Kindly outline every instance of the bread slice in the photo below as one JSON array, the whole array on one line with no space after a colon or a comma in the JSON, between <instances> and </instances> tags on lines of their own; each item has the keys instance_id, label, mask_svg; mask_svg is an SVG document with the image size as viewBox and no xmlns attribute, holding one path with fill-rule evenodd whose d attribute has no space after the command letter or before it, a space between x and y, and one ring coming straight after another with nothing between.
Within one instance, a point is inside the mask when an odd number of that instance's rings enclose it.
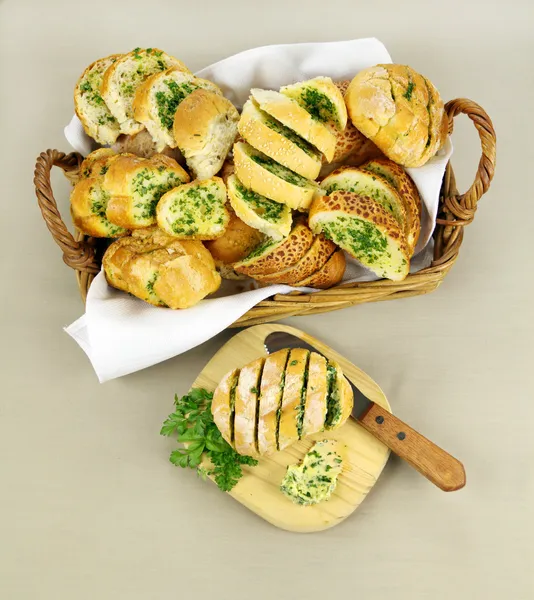
<instances>
[{"instance_id":1,"label":"bread slice","mask_svg":"<svg viewBox=\"0 0 534 600\"><path fill-rule=\"evenodd\" d=\"M327 360L321 355L315 352L311 352L309 360L305 403L301 433L302 437L324 430L327 412L328 385L327 384Z\"/></svg>"},{"instance_id":2,"label":"bread slice","mask_svg":"<svg viewBox=\"0 0 534 600\"><path fill-rule=\"evenodd\" d=\"M322 156L313 146L293 131L260 109L253 100L249 99L244 105L238 127L239 132L246 142L272 159L298 174L308 179L315 180L319 174L322 162Z\"/></svg>"},{"instance_id":3,"label":"bread slice","mask_svg":"<svg viewBox=\"0 0 534 600\"><path fill-rule=\"evenodd\" d=\"M181 166L172 159L163 155L155 155L149 159L132 156L121 156L111 162L104 178L103 187L110 196L106 212L107 218L114 224L130 229L144 228L156 223L156 206L163 194L175 187L189 181L189 176Z\"/></svg>"},{"instance_id":4,"label":"bread slice","mask_svg":"<svg viewBox=\"0 0 534 600\"><path fill-rule=\"evenodd\" d=\"M200 88L207 88L220 95L220 89L214 84L206 80L200 79L178 67L155 73L146 79L137 89L133 102L133 115L135 120L143 124L151 134L156 145L156 149L160 151L166 146L173 147L177 146L173 131L174 118L179 105L189 94Z\"/></svg>"},{"instance_id":5,"label":"bread slice","mask_svg":"<svg viewBox=\"0 0 534 600\"><path fill-rule=\"evenodd\" d=\"M329 194L336 190L343 190L356 193L373 199L384 207L389 212L393 215L403 230L406 228L406 210L402 198L395 188L381 177L375 174L356 167L342 167L325 178L321 183L321 187Z\"/></svg>"},{"instance_id":6,"label":"bread slice","mask_svg":"<svg viewBox=\"0 0 534 600\"><path fill-rule=\"evenodd\" d=\"M250 226L255 228L274 240L280 240L288 236L291 230L292 222L292 212L288 206L269 199L245 187L234 174L227 179L228 198L232 207L240 219Z\"/></svg>"},{"instance_id":7,"label":"bread slice","mask_svg":"<svg viewBox=\"0 0 534 600\"><path fill-rule=\"evenodd\" d=\"M258 421L257 416L258 401L260 382L265 360L263 357L248 364L241 369L235 395L234 442L234 448L239 454L251 456L258 456L257 437L257 425Z\"/></svg>"},{"instance_id":8,"label":"bread slice","mask_svg":"<svg viewBox=\"0 0 534 600\"><path fill-rule=\"evenodd\" d=\"M300 435L302 428L302 421L304 414L304 405L306 398L308 364L310 352L307 350L297 348L290 351L288 361L286 367L284 385L279 420L277 428L277 446L280 451L284 449L300 439Z\"/></svg>"},{"instance_id":9,"label":"bread slice","mask_svg":"<svg viewBox=\"0 0 534 600\"><path fill-rule=\"evenodd\" d=\"M185 65L177 59L156 48L136 49L124 55L113 63L104 73L101 90L101 95L110 111L119 124L121 133L132 135L142 130L144 126L135 120L133 113L133 100L139 86L150 76L173 67L188 73L189 71Z\"/></svg>"},{"instance_id":10,"label":"bread slice","mask_svg":"<svg viewBox=\"0 0 534 600\"><path fill-rule=\"evenodd\" d=\"M258 411L258 421L257 432L258 450L260 455L268 455L274 453L277 449L277 423L279 420L282 394L284 389L286 365L288 360L289 350L284 349L269 355L265 360L260 386L260 393Z\"/></svg>"},{"instance_id":11,"label":"bread slice","mask_svg":"<svg viewBox=\"0 0 534 600\"><path fill-rule=\"evenodd\" d=\"M196 180L191 183L179 185L162 196L156 208L158 226L170 235L182 239L193 239L206 240L215 239L223 235L229 221L230 216L225 206L226 200L226 188L221 178L215 177L200 181Z\"/></svg>"},{"instance_id":12,"label":"bread slice","mask_svg":"<svg viewBox=\"0 0 534 600\"><path fill-rule=\"evenodd\" d=\"M353 394L350 385L344 376L340 366L335 361L328 361L327 370L328 391L327 406L327 413L325 423L325 430L331 430L336 429L342 426L351 414L353 406Z\"/></svg>"},{"instance_id":13,"label":"bread slice","mask_svg":"<svg viewBox=\"0 0 534 600\"><path fill-rule=\"evenodd\" d=\"M377 158L364 163L361 168L385 179L399 194L403 202L406 213L406 224L405 231L407 244L412 255L419 238L421 222L421 213L422 205L420 196L416 186L410 177L401 166L386 158Z\"/></svg>"},{"instance_id":14,"label":"bread slice","mask_svg":"<svg viewBox=\"0 0 534 600\"><path fill-rule=\"evenodd\" d=\"M221 95L219 89L216 94L213 90L200 88L194 91L180 103L175 113L173 131L175 142L185 157L188 166L196 178L203 179L210 178L219 172L235 140L239 118L239 114L231 102Z\"/></svg>"},{"instance_id":15,"label":"bread slice","mask_svg":"<svg viewBox=\"0 0 534 600\"><path fill-rule=\"evenodd\" d=\"M280 241L266 240L244 259L234 265L236 271L245 275L252 276L259 274L268 274L282 271L298 262L307 252L311 246L314 240L314 236L309 227L300 220L294 226L288 237Z\"/></svg>"},{"instance_id":16,"label":"bread slice","mask_svg":"<svg viewBox=\"0 0 534 600\"><path fill-rule=\"evenodd\" d=\"M239 374L239 369L234 369L224 375L214 391L211 407L213 419L223 438L231 445L233 445L234 431L235 397Z\"/></svg>"},{"instance_id":17,"label":"bread slice","mask_svg":"<svg viewBox=\"0 0 534 600\"><path fill-rule=\"evenodd\" d=\"M310 287L320 289L327 289L337 284L342 280L346 266L345 253L341 250L336 250L330 257L324 265L310 276L292 284L295 287Z\"/></svg>"},{"instance_id":18,"label":"bread slice","mask_svg":"<svg viewBox=\"0 0 534 600\"><path fill-rule=\"evenodd\" d=\"M233 148L235 173L244 186L268 198L297 210L307 210L314 197L318 191L317 184L299 175L288 169L246 143L238 141Z\"/></svg>"},{"instance_id":19,"label":"bread slice","mask_svg":"<svg viewBox=\"0 0 534 600\"><path fill-rule=\"evenodd\" d=\"M254 88L251 92L253 99L261 109L303 138L323 154L328 162L332 161L336 145L336 133L323 123L317 120L295 100L279 92Z\"/></svg>"},{"instance_id":20,"label":"bread slice","mask_svg":"<svg viewBox=\"0 0 534 600\"><path fill-rule=\"evenodd\" d=\"M344 130L347 124L347 110L342 93L330 77L317 77L312 79L283 87L279 91L286 96L293 99L309 113L310 113L315 120L326 125L331 128L340 132Z\"/></svg>"},{"instance_id":21,"label":"bread slice","mask_svg":"<svg viewBox=\"0 0 534 600\"><path fill-rule=\"evenodd\" d=\"M336 250L336 245L330 240L323 235L317 235L309 249L303 257L298 262L284 270L265 275L261 274L254 274L254 278L264 283L275 284L273 283L294 285L303 279L305 279L317 271L321 269Z\"/></svg>"},{"instance_id":22,"label":"bread slice","mask_svg":"<svg viewBox=\"0 0 534 600\"><path fill-rule=\"evenodd\" d=\"M309 222L310 228L317 233L322 232L366 267L382 277L397 281L405 279L409 272L410 263L408 250L403 231L394 217L374 200L351 192L343 191L334 191L331 195L320 198L311 206Z\"/></svg>"},{"instance_id":23,"label":"bread slice","mask_svg":"<svg viewBox=\"0 0 534 600\"><path fill-rule=\"evenodd\" d=\"M110 158L118 156L114 151L109 148L99 148L88 155L83 161L80 166L80 178L95 177L100 175L104 176L107 171L107 168L103 168L108 165Z\"/></svg>"},{"instance_id":24,"label":"bread slice","mask_svg":"<svg viewBox=\"0 0 534 600\"><path fill-rule=\"evenodd\" d=\"M101 90L104 72L120 58L122 54L115 54L98 60L89 65L82 74L75 87L74 98L75 112L82 124L86 133L98 143L104 145L110 145L115 142L120 133L119 123L109 110L101 94Z\"/></svg>"}]
</instances>

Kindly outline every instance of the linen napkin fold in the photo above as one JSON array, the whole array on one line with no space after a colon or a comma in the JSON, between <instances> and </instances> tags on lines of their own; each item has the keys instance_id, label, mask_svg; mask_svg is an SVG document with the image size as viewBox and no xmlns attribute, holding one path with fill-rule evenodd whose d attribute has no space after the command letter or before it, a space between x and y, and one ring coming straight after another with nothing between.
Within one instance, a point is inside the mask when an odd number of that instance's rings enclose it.
<instances>
[{"instance_id":1,"label":"linen napkin fold","mask_svg":"<svg viewBox=\"0 0 534 600\"><path fill-rule=\"evenodd\" d=\"M152 306L108 286L101 272L93 281L87 297L85 314L65 330L87 354L101 383L137 371L178 355L206 341L227 327L260 301L276 294L286 293L295 289L283 284L243 291L243 282L225 282L217 294L186 310L176 311ZM289 44L260 47L242 52L202 69L197 75L212 81L222 88L225 94L238 108L243 105L253 87L276 89L284 85L322 75L331 76L334 80L351 79L361 69L380 63L392 63L385 46L375 38L364 39L337 42ZM411 266L412 273L428 266L432 259L432 237L439 201L439 193L446 165L452 153L452 143L448 140L440 152L423 167L407 170L417 186L423 202L421 234ZM96 145L85 133L79 120L75 115L64 130L68 143L85 157ZM375 275L349 258L343 282L368 281L378 279ZM303 288L302 292L311 292L310 288Z\"/></svg>"}]
</instances>

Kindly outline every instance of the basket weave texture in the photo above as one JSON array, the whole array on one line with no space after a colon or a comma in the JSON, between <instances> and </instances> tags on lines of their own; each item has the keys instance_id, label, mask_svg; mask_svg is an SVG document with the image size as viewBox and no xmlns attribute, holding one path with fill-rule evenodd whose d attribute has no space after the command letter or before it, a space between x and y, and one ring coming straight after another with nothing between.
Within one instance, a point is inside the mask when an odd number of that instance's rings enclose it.
<instances>
[{"instance_id":1,"label":"basket weave texture","mask_svg":"<svg viewBox=\"0 0 534 600\"><path fill-rule=\"evenodd\" d=\"M457 99L446 103L445 108L449 121L449 133L453 133L453 118L459 114L466 114L475 126L480 137L482 152L473 184L463 195L458 193L451 164L447 165L442 185L434 239L434 251L433 262L429 267L409 276L402 282L383 280L346 284L309 294L303 294L297 291L284 295L276 295L259 303L230 326L241 327L274 321L296 315L307 315L341 309L357 304L404 298L429 293L438 287L456 260L463 239L464 227L473 221L478 201L488 189L494 174L496 154L496 135L490 118L479 105L469 99ZM51 185L50 173L53 166L61 168L72 183L76 183L83 158L79 153L66 154L57 150L48 149L37 158L34 181L38 203L47 226L55 241L62 250L64 262L75 271L81 295L84 302L92 281L101 268L102 255L108 241L89 237L78 232L73 236L68 230L59 212Z\"/></svg>"}]
</instances>

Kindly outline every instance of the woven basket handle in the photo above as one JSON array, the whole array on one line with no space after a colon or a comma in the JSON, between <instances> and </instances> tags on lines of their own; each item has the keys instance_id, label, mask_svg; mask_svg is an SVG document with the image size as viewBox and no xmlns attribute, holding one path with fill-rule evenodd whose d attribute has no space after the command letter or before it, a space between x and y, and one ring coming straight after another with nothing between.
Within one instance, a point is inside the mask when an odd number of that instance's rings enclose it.
<instances>
[{"instance_id":1,"label":"woven basket handle","mask_svg":"<svg viewBox=\"0 0 534 600\"><path fill-rule=\"evenodd\" d=\"M456 115L462 113L468 116L474 124L480 137L482 152L473 184L464 194L443 197L443 206L447 219L437 219L437 223L444 225L464 226L472 222L478 201L489 188L494 175L496 156L496 136L491 119L485 111L476 103L468 99L462 98L450 101L444 107L449 120L449 134L453 129L453 120Z\"/></svg>"},{"instance_id":2,"label":"woven basket handle","mask_svg":"<svg viewBox=\"0 0 534 600\"><path fill-rule=\"evenodd\" d=\"M68 177L70 173L77 172L83 158L77 153L66 154L56 150L50 150L41 153L37 159L34 176L34 183L39 206L47 226L55 241L63 251L63 260L70 268L90 273L98 273L99 268L95 260L95 253L94 246L86 239L76 241L67 228L60 214L52 191L50 174L53 166L60 167Z\"/></svg>"}]
</instances>

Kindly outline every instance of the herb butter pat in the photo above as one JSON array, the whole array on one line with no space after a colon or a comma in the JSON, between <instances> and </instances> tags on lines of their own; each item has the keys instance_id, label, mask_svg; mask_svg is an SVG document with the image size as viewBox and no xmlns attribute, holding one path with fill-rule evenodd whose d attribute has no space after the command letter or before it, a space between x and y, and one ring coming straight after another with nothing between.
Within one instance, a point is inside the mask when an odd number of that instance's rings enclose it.
<instances>
[{"instance_id":1,"label":"herb butter pat","mask_svg":"<svg viewBox=\"0 0 534 600\"><path fill-rule=\"evenodd\" d=\"M342 470L342 459L337 451L338 443L334 440L325 440L315 443L300 464L288 466L286 474L279 489L295 503L303 506L307 506L320 503L329 499L336 487L338 477Z\"/></svg>"}]
</instances>

